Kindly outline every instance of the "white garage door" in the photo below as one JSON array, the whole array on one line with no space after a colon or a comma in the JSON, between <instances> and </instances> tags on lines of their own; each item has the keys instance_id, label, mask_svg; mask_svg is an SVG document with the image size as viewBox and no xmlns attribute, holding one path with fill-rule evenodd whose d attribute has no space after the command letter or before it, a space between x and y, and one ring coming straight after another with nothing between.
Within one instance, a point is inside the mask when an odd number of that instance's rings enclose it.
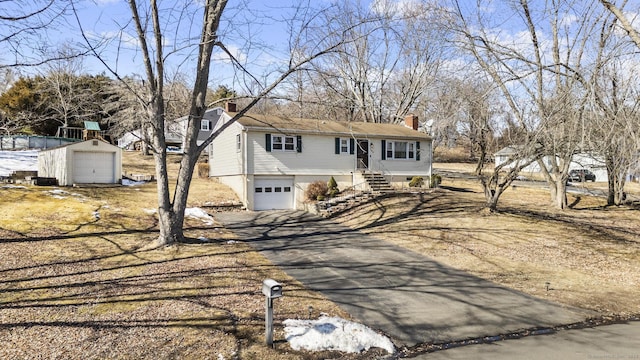
<instances>
[{"instance_id":1,"label":"white garage door","mask_svg":"<svg viewBox=\"0 0 640 360\"><path fill-rule=\"evenodd\" d=\"M73 183L115 183L115 171L114 167L115 157L115 153L109 152L81 152L75 151L73 157Z\"/></svg>"},{"instance_id":2,"label":"white garage door","mask_svg":"<svg viewBox=\"0 0 640 360\"><path fill-rule=\"evenodd\" d=\"M254 210L288 209L294 209L294 194L293 179L256 179L254 182Z\"/></svg>"}]
</instances>

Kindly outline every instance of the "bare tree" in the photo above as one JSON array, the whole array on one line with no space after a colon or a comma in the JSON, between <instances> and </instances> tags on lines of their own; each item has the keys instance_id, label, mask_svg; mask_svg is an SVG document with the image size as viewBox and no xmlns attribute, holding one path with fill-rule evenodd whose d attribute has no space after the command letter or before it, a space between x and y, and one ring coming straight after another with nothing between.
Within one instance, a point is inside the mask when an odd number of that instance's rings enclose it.
<instances>
[{"instance_id":1,"label":"bare tree","mask_svg":"<svg viewBox=\"0 0 640 360\"><path fill-rule=\"evenodd\" d=\"M456 2L461 46L474 56L478 64L498 86L519 126L528 135L521 147L528 150L522 152L523 160L535 156L540 169L549 185L552 204L561 209L567 208L566 183L571 160L576 150L583 147L586 136L585 125L588 120L586 108L589 79L593 72L593 64L590 60L592 48L599 45L597 27L603 14L595 7L593 2L551 0L543 3L521 0L517 2L504 3L501 11L513 11L512 16L508 16L511 26L518 30L508 38L495 31L496 25L489 23L480 1L474 9L464 9ZM502 21L502 16L493 21ZM472 24L469 19L476 19Z\"/></svg>"},{"instance_id":2,"label":"bare tree","mask_svg":"<svg viewBox=\"0 0 640 360\"><path fill-rule=\"evenodd\" d=\"M242 116L288 77L312 60L335 50L345 40L339 37L315 43L304 44L300 41L292 44L291 51L292 57L287 66L276 75L268 77L269 81L261 87L249 103L240 110L232 120L224 124L206 140L198 146L197 141L200 121L207 108L206 103L213 48L219 48L230 56L238 68L247 73L247 68L233 56L225 44L220 25L227 6L227 0L207 0L201 3L186 1L181 6L183 11L173 11L178 5L173 6L165 12L155 0L143 6L135 0L128 0L133 25L137 34L140 51L145 69L145 85L147 92L135 94L146 111L145 116L150 126L150 145L155 161L158 192L158 212L160 233L157 244L163 246L183 240L183 224L189 189L195 165L200 154L215 138L238 118ZM185 54L176 49L184 49L192 44L186 41L173 47L167 47L165 29L182 24L188 27L200 22L192 17L202 10L201 30L197 44L197 58L193 71L195 76L191 92L185 143L174 191L170 191L164 130L167 116L166 101L167 91L165 86L166 70L170 54ZM305 18L300 22L305 26L310 26L318 15L311 7L307 7ZM122 79L112 67L108 67L116 77ZM107 59L101 58L105 65L109 66ZM177 15L191 18L171 18ZM226 21L234 21L232 17ZM258 82L256 76L251 77ZM91 43L87 37L87 44Z\"/></svg>"},{"instance_id":3,"label":"bare tree","mask_svg":"<svg viewBox=\"0 0 640 360\"><path fill-rule=\"evenodd\" d=\"M341 120L375 122L401 122L406 114L412 110L428 88L434 83L443 52L443 38L440 17L444 13L432 2L416 2L410 7L403 7L392 1L378 1L370 7L358 2L342 1L335 7L336 14L327 14L325 25L316 36L320 38L342 35L335 29L342 28L351 28L347 35L351 39L331 56L314 61L312 71L308 72L308 83L313 85L300 100L309 103L325 103L324 114L331 114ZM365 19L375 19L364 26L354 26Z\"/></svg>"},{"instance_id":4,"label":"bare tree","mask_svg":"<svg viewBox=\"0 0 640 360\"><path fill-rule=\"evenodd\" d=\"M0 12L0 69L10 67L33 67L45 64L50 61L63 59L58 56L50 56L48 49L50 42L47 38L47 32L54 30L63 21L69 10L69 2L65 0L15 0L11 1L1 1ZM81 56L83 52L73 53L73 56ZM69 53L61 56L68 57Z\"/></svg>"}]
</instances>

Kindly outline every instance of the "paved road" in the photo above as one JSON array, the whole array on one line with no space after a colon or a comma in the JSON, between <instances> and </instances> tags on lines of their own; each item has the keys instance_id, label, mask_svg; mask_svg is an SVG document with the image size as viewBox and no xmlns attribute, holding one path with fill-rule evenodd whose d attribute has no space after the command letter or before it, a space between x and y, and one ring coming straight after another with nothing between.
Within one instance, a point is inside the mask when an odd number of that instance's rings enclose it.
<instances>
[{"instance_id":1,"label":"paved road","mask_svg":"<svg viewBox=\"0 0 640 360\"><path fill-rule=\"evenodd\" d=\"M511 359L534 360L560 359L567 360L640 360L640 322L631 322L626 324L619 324L586 329L561 331L551 335L535 336L486 344L467 346L421 355L413 358L417 360L464 360L468 359L487 360L503 360Z\"/></svg>"},{"instance_id":2,"label":"paved road","mask_svg":"<svg viewBox=\"0 0 640 360\"><path fill-rule=\"evenodd\" d=\"M510 333L517 330L573 323L583 320L590 315L577 309L570 309L508 289L443 265L431 259L330 221L302 212L281 211L265 212L219 213L214 217L307 287L320 292L338 304L364 324L387 333L400 345L412 346L424 342L438 342Z\"/></svg>"}]
</instances>

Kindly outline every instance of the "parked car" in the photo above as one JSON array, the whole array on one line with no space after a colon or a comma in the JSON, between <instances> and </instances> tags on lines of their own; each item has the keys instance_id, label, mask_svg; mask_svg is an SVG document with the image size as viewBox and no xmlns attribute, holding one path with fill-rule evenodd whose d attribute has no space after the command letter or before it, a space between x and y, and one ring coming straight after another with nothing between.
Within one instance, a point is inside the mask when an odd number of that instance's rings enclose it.
<instances>
[{"instance_id":1,"label":"parked car","mask_svg":"<svg viewBox=\"0 0 640 360\"><path fill-rule=\"evenodd\" d=\"M586 169L574 169L569 172L569 176L568 181L573 182L583 182L590 181L595 182L596 178L595 174L590 171Z\"/></svg>"}]
</instances>

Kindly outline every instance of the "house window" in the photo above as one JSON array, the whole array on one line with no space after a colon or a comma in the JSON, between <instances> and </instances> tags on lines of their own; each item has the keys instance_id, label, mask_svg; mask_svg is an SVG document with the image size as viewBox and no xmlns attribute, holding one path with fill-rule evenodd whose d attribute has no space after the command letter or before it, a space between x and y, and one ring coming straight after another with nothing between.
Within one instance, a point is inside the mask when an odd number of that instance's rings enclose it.
<instances>
[{"instance_id":1,"label":"house window","mask_svg":"<svg viewBox=\"0 0 640 360\"><path fill-rule=\"evenodd\" d=\"M241 136L242 135L238 134L236 136L236 151L240 151L241 149Z\"/></svg>"},{"instance_id":2,"label":"house window","mask_svg":"<svg viewBox=\"0 0 640 360\"><path fill-rule=\"evenodd\" d=\"M294 136L272 135L272 150L289 151L295 151L296 138Z\"/></svg>"},{"instance_id":3,"label":"house window","mask_svg":"<svg viewBox=\"0 0 640 360\"><path fill-rule=\"evenodd\" d=\"M416 155L416 146L415 142L395 141L386 141L386 159L414 159Z\"/></svg>"},{"instance_id":4,"label":"house window","mask_svg":"<svg viewBox=\"0 0 640 360\"><path fill-rule=\"evenodd\" d=\"M208 120L201 120L201 125L200 130L205 131L210 131L210 121Z\"/></svg>"},{"instance_id":5,"label":"house window","mask_svg":"<svg viewBox=\"0 0 640 360\"><path fill-rule=\"evenodd\" d=\"M340 140L340 153L342 154L346 154L350 153L349 140L350 139L342 138Z\"/></svg>"}]
</instances>

